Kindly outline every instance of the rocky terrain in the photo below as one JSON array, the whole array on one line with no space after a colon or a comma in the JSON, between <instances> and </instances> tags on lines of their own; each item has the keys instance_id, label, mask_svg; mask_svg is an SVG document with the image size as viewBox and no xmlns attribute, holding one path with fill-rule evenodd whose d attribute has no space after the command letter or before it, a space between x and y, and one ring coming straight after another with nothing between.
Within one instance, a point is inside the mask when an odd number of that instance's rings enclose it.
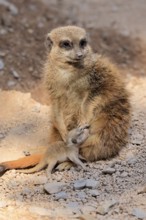
<instances>
[{"instance_id":1,"label":"rocky terrain","mask_svg":"<svg viewBox=\"0 0 146 220\"><path fill-rule=\"evenodd\" d=\"M99 161L92 163L86 163L87 171L83 171L75 167L68 171L55 171L48 180L44 171L33 174L20 174L19 171L9 171L0 177L0 220L5 220L9 219L14 220L32 220L36 219L59 220L75 219L88 220L100 219L115 220L127 220L146 219L146 66L145 62L146 56L146 49L145 37L146 33L145 24L143 17L146 11L146 7L143 0L139 1L134 0L132 6L129 0L124 4L121 0L108 1L76 1L72 2L63 0L58 1L44 0L42 2L31 0L12 1L0 0L0 112L0 162L7 160L14 159L40 151L43 151L48 144L47 131L49 129L50 121L49 106L41 103L42 97L39 87L42 75L42 68L45 57L45 51L44 42L45 34L53 28L60 25L73 24L84 26L90 32L90 40L94 50L108 56L118 65L122 75L125 79L127 88L131 94L132 116L131 126L129 130L129 141L127 145L120 153L117 157L104 161ZM130 15L135 17L131 19Z\"/></svg>"}]
</instances>

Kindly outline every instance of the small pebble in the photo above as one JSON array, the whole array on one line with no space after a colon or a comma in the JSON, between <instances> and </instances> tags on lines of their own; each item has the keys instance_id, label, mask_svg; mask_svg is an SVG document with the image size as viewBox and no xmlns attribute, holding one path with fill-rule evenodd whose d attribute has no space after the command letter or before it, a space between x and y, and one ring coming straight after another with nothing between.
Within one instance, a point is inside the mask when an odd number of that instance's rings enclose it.
<instances>
[{"instance_id":1,"label":"small pebble","mask_svg":"<svg viewBox=\"0 0 146 220\"><path fill-rule=\"evenodd\" d=\"M91 190L88 192L92 195L91 196L95 197L100 195L99 191L97 190Z\"/></svg>"},{"instance_id":2,"label":"small pebble","mask_svg":"<svg viewBox=\"0 0 146 220\"><path fill-rule=\"evenodd\" d=\"M0 59L0 69L1 71L4 67L4 63L2 59Z\"/></svg>"},{"instance_id":3,"label":"small pebble","mask_svg":"<svg viewBox=\"0 0 146 220\"><path fill-rule=\"evenodd\" d=\"M86 180L84 179L80 179L82 180L77 180L74 184L74 188L75 190L79 190L85 188L86 184Z\"/></svg>"},{"instance_id":4,"label":"small pebble","mask_svg":"<svg viewBox=\"0 0 146 220\"><path fill-rule=\"evenodd\" d=\"M109 212L110 208L111 208L118 203L117 201L113 199L113 200L103 202L102 204L98 206L96 211L97 211L98 214L103 215L107 214Z\"/></svg>"},{"instance_id":5,"label":"small pebble","mask_svg":"<svg viewBox=\"0 0 146 220\"><path fill-rule=\"evenodd\" d=\"M44 190L49 194L53 194L61 192L63 187L64 187L64 183L54 182L52 183L48 183L44 185Z\"/></svg>"},{"instance_id":6,"label":"small pebble","mask_svg":"<svg viewBox=\"0 0 146 220\"><path fill-rule=\"evenodd\" d=\"M104 174L110 174L110 175L116 172L117 171L113 168L109 167L102 170L103 175Z\"/></svg>"},{"instance_id":7,"label":"small pebble","mask_svg":"<svg viewBox=\"0 0 146 220\"><path fill-rule=\"evenodd\" d=\"M14 70L11 70L11 72L15 79L19 79L20 77L18 73Z\"/></svg>"},{"instance_id":8,"label":"small pebble","mask_svg":"<svg viewBox=\"0 0 146 220\"><path fill-rule=\"evenodd\" d=\"M128 173L126 172L122 172L120 176L123 177L127 177L128 175Z\"/></svg>"},{"instance_id":9,"label":"small pebble","mask_svg":"<svg viewBox=\"0 0 146 220\"><path fill-rule=\"evenodd\" d=\"M143 210L138 208L134 208L132 212L132 214L138 218L139 219L145 219L146 217L146 211Z\"/></svg>"},{"instance_id":10,"label":"small pebble","mask_svg":"<svg viewBox=\"0 0 146 220\"><path fill-rule=\"evenodd\" d=\"M65 199L67 199L67 193L63 191L60 192L56 194L55 195L56 200Z\"/></svg>"},{"instance_id":11,"label":"small pebble","mask_svg":"<svg viewBox=\"0 0 146 220\"><path fill-rule=\"evenodd\" d=\"M2 5L9 9L12 15L17 15L18 13L18 8L13 4L5 0L0 0L0 5Z\"/></svg>"},{"instance_id":12,"label":"small pebble","mask_svg":"<svg viewBox=\"0 0 146 220\"><path fill-rule=\"evenodd\" d=\"M7 83L7 84L8 87L12 87L16 85L16 82L11 80L10 79Z\"/></svg>"},{"instance_id":13,"label":"small pebble","mask_svg":"<svg viewBox=\"0 0 146 220\"><path fill-rule=\"evenodd\" d=\"M0 208L3 208L8 206L8 203L5 201L0 201Z\"/></svg>"},{"instance_id":14,"label":"small pebble","mask_svg":"<svg viewBox=\"0 0 146 220\"><path fill-rule=\"evenodd\" d=\"M40 176L36 177L34 181L34 185L41 185L46 184L48 180L46 176Z\"/></svg>"},{"instance_id":15,"label":"small pebble","mask_svg":"<svg viewBox=\"0 0 146 220\"><path fill-rule=\"evenodd\" d=\"M92 179L87 179L86 182L86 187L90 189L93 189L97 188L97 187L99 184L100 183L96 180Z\"/></svg>"}]
</instances>

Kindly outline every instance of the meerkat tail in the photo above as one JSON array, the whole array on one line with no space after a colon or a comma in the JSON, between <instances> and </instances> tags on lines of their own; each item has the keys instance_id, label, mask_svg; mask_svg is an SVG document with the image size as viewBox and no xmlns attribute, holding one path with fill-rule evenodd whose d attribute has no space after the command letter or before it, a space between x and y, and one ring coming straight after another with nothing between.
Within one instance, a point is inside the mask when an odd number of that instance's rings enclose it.
<instances>
[{"instance_id":1,"label":"meerkat tail","mask_svg":"<svg viewBox=\"0 0 146 220\"><path fill-rule=\"evenodd\" d=\"M42 160L41 162L34 167L29 169L27 169L17 170L21 173L24 173L29 174L40 171L41 170L47 165L46 161L44 161Z\"/></svg>"}]
</instances>

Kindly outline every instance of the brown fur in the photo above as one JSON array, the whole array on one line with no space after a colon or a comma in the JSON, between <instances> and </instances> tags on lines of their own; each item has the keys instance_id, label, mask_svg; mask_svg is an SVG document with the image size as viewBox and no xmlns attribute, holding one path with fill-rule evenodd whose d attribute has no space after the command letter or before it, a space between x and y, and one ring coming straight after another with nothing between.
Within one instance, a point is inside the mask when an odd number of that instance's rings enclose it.
<instances>
[{"instance_id":1,"label":"brown fur","mask_svg":"<svg viewBox=\"0 0 146 220\"><path fill-rule=\"evenodd\" d=\"M126 143L130 119L130 107L128 95L123 82L115 66L112 64L105 58L93 53L92 50L88 44L83 47L79 46L80 40L86 38L86 33L84 29L74 26L66 26L68 27L57 28L48 34L48 42L49 48L44 70L44 83L51 98L52 108L52 127L50 130L50 138L49 142L65 141L69 131L77 127L82 124L87 123L90 125L90 135L80 148L80 154L89 161L95 161L101 159L106 159L110 157L115 156ZM4 169L18 168L22 168L22 164L19 160L16 167L12 165L17 162L7 163L2 164ZM61 46L65 39L71 42L72 48L65 48ZM37 164L40 157L37 161L33 154L29 159L32 159L31 165L34 165L34 158ZM28 157L27 156L25 165L27 168L28 164ZM79 59L77 59L79 54L83 56Z\"/></svg>"}]
</instances>

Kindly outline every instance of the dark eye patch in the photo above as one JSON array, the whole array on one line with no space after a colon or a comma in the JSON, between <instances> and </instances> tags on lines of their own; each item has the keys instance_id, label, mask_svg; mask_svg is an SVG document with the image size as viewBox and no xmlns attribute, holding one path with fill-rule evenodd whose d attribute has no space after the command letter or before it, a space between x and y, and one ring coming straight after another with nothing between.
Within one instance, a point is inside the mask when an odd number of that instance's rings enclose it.
<instances>
[{"instance_id":1,"label":"dark eye patch","mask_svg":"<svg viewBox=\"0 0 146 220\"><path fill-rule=\"evenodd\" d=\"M73 45L72 42L71 42L68 40L63 40L65 41L61 41L59 44L60 47L63 48L68 49L72 49Z\"/></svg>"},{"instance_id":2,"label":"dark eye patch","mask_svg":"<svg viewBox=\"0 0 146 220\"><path fill-rule=\"evenodd\" d=\"M82 48L86 47L87 43L87 40L85 39L81 39L79 44L81 48Z\"/></svg>"},{"instance_id":3,"label":"dark eye patch","mask_svg":"<svg viewBox=\"0 0 146 220\"><path fill-rule=\"evenodd\" d=\"M74 138L72 138L72 142L73 144L77 144L77 140Z\"/></svg>"}]
</instances>

